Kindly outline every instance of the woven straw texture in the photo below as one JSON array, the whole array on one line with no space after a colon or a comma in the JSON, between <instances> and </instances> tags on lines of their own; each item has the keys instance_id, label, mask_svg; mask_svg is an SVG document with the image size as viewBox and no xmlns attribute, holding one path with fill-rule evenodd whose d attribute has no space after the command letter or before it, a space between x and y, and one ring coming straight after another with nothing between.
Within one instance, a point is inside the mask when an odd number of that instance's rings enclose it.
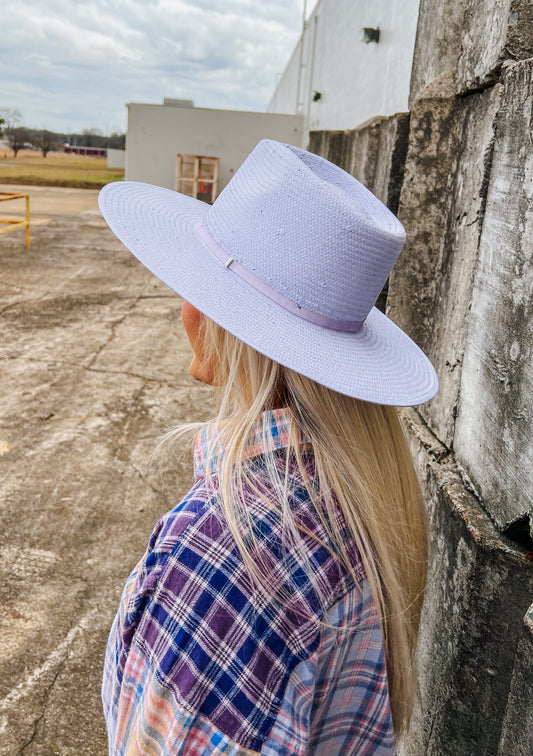
<instances>
[{"instance_id":1,"label":"woven straw texture","mask_svg":"<svg viewBox=\"0 0 533 756\"><path fill-rule=\"evenodd\" d=\"M361 184L330 162L297 148L264 139L253 151L212 206L172 191L136 182L117 182L104 187L99 198L101 211L113 231L131 252L162 281L214 321L268 357L339 392L372 402L402 406L419 404L435 396L439 383L431 363L413 341L373 305L402 247L406 233L397 218ZM202 221L214 240L232 257L269 286L302 307L327 317L343 320L366 321L357 333L340 331L309 322L293 314L227 268L200 239L196 230Z\"/></svg>"}]
</instances>

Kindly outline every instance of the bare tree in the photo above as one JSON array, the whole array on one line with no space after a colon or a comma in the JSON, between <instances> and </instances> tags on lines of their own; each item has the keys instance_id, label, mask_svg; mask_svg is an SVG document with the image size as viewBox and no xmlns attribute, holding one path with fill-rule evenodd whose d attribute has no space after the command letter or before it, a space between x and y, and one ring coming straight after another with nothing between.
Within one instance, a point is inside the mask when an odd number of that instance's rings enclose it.
<instances>
[{"instance_id":1,"label":"bare tree","mask_svg":"<svg viewBox=\"0 0 533 756\"><path fill-rule=\"evenodd\" d=\"M36 139L33 140L33 143L40 149L43 156L45 159L49 151L57 148L57 138L55 134L45 129L39 133Z\"/></svg>"},{"instance_id":2,"label":"bare tree","mask_svg":"<svg viewBox=\"0 0 533 756\"><path fill-rule=\"evenodd\" d=\"M15 127L11 129L8 135L6 129L6 134L8 138L10 146L14 153L14 157L16 158L18 151L24 147L29 140L29 135L27 130L23 127Z\"/></svg>"},{"instance_id":3,"label":"bare tree","mask_svg":"<svg viewBox=\"0 0 533 756\"><path fill-rule=\"evenodd\" d=\"M22 114L18 109L0 108L0 116L4 119L5 127L6 129L15 127L19 125L22 119Z\"/></svg>"},{"instance_id":4,"label":"bare tree","mask_svg":"<svg viewBox=\"0 0 533 756\"><path fill-rule=\"evenodd\" d=\"M8 109L10 108L0 110L0 114L4 121L3 130L11 148L14 152L14 157L16 157L18 152L23 146L28 137L26 130L19 126L22 119L21 113L16 109Z\"/></svg>"}]
</instances>

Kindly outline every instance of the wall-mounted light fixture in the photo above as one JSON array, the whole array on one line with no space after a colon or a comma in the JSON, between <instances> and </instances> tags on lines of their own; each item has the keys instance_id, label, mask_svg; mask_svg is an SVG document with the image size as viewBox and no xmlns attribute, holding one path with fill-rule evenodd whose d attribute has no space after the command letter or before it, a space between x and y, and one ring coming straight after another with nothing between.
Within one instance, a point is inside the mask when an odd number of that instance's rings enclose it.
<instances>
[{"instance_id":1,"label":"wall-mounted light fixture","mask_svg":"<svg viewBox=\"0 0 533 756\"><path fill-rule=\"evenodd\" d=\"M363 41L368 44L368 43L373 42L378 43L380 38L380 31L379 27L375 28L365 27L363 30Z\"/></svg>"},{"instance_id":2,"label":"wall-mounted light fixture","mask_svg":"<svg viewBox=\"0 0 533 756\"><path fill-rule=\"evenodd\" d=\"M322 93L317 91L313 91L313 98L312 96L313 102L316 102L320 100L322 96Z\"/></svg>"}]
</instances>

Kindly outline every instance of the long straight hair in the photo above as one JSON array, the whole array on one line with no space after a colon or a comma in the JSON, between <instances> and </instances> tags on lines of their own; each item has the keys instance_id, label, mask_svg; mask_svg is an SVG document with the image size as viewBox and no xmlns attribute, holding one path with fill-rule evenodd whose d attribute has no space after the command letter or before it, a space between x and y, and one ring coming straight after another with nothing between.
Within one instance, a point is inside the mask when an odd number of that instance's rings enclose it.
<instances>
[{"instance_id":1,"label":"long straight hair","mask_svg":"<svg viewBox=\"0 0 533 756\"><path fill-rule=\"evenodd\" d=\"M339 508L361 555L384 636L389 690L395 733L399 734L407 728L413 706L416 684L414 657L427 572L428 528L421 492L396 408L369 403L340 394L280 365L248 346L204 316L201 321L205 363L210 365L217 396L216 443L224 446L224 455L216 470L220 505L251 578L270 595L273 586L267 573L254 556L254 530L244 498L244 481L254 484L246 475L245 452L246 443L263 412L281 406L288 407L293 419L287 456L293 454L312 500L321 503L316 509L338 560L357 580L333 512ZM277 481L278 500L267 503L279 510L285 537L305 562L303 539L289 502L289 479L280 474L279 458L266 454L267 474ZM299 445L302 434L311 442L319 485L308 480ZM189 429L199 430L201 423L176 429L169 436L180 436Z\"/></svg>"}]
</instances>

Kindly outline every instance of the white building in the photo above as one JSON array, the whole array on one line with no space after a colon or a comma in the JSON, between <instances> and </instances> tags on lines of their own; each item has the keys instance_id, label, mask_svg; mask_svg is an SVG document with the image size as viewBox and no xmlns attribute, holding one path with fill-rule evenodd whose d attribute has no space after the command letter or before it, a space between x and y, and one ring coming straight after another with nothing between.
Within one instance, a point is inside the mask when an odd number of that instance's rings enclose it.
<instances>
[{"instance_id":1,"label":"white building","mask_svg":"<svg viewBox=\"0 0 533 756\"><path fill-rule=\"evenodd\" d=\"M268 138L300 146L303 139L303 117L299 115L224 110L193 107L192 101L166 99L162 105L128 103L128 121L125 178L154 184L172 189L176 189L176 159L178 153L218 157L220 161L219 192L225 186L250 152L261 139Z\"/></svg>"},{"instance_id":2,"label":"white building","mask_svg":"<svg viewBox=\"0 0 533 756\"><path fill-rule=\"evenodd\" d=\"M114 169L125 169L125 158L126 154L124 149L107 148L107 167Z\"/></svg>"},{"instance_id":3,"label":"white building","mask_svg":"<svg viewBox=\"0 0 533 756\"><path fill-rule=\"evenodd\" d=\"M386 116L407 110L411 70L420 0L320 0L305 23L299 41L276 87L266 113L195 108L192 101L165 99L162 105L128 103L128 128L125 179L143 181L170 188L176 188L176 157L178 153L213 156L220 158L220 191L260 139L268 138L307 147L309 130L351 129L378 115ZM364 41L377 35L378 41Z\"/></svg>"},{"instance_id":4,"label":"white building","mask_svg":"<svg viewBox=\"0 0 533 756\"><path fill-rule=\"evenodd\" d=\"M320 0L305 24L302 35L278 84L268 107L270 113L297 113L304 116L306 135L310 130L351 129L377 115L385 116L407 110L411 68L418 20L419 0ZM375 34L379 29L379 41L364 41Z\"/></svg>"}]
</instances>

